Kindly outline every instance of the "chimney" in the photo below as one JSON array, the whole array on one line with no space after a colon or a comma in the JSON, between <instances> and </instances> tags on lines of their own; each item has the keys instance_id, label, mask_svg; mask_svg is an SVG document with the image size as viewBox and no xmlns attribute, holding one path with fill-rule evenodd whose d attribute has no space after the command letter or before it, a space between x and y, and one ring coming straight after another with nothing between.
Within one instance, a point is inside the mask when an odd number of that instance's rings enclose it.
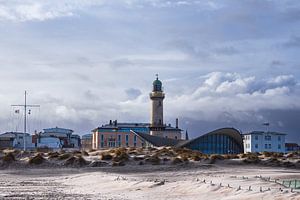
<instances>
[{"instance_id":1,"label":"chimney","mask_svg":"<svg viewBox=\"0 0 300 200\"><path fill-rule=\"evenodd\" d=\"M114 121L114 126L117 126L117 120Z\"/></svg>"},{"instance_id":2,"label":"chimney","mask_svg":"<svg viewBox=\"0 0 300 200\"><path fill-rule=\"evenodd\" d=\"M112 120L110 120L109 123L109 125L112 125Z\"/></svg>"},{"instance_id":3,"label":"chimney","mask_svg":"<svg viewBox=\"0 0 300 200\"><path fill-rule=\"evenodd\" d=\"M176 127L178 130L178 118L176 118Z\"/></svg>"},{"instance_id":4,"label":"chimney","mask_svg":"<svg viewBox=\"0 0 300 200\"><path fill-rule=\"evenodd\" d=\"M186 130L185 140L189 140L188 131Z\"/></svg>"}]
</instances>

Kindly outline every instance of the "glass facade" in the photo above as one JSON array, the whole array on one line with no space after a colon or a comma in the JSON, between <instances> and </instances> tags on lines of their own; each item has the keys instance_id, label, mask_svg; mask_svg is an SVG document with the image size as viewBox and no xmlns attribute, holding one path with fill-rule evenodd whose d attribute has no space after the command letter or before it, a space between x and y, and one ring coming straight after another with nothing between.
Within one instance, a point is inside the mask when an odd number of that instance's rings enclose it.
<instances>
[{"instance_id":1,"label":"glass facade","mask_svg":"<svg viewBox=\"0 0 300 200\"><path fill-rule=\"evenodd\" d=\"M239 144L235 139L228 135L224 134L208 134L210 135L205 135L200 137L196 139L190 143L188 143L185 147L193 150L197 150L203 153L208 154L235 154L242 153L243 151L243 144Z\"/></svg>"}]
</instances>

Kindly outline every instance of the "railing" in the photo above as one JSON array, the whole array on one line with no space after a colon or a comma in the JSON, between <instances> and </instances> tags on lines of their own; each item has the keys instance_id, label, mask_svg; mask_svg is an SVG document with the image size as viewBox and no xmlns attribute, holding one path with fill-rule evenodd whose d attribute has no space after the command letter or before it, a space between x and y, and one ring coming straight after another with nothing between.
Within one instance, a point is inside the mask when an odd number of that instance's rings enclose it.
<instances>
[{"instance_id":1,"label":"railing","mask_svg":"<svg viewBox=\"0 0 300 200\"><path fill-rule=\"evenodd\" d=\"M288 188L299 189L300 189L300 180L283 180L282 185Z\"/></svg>"}]
</instances>

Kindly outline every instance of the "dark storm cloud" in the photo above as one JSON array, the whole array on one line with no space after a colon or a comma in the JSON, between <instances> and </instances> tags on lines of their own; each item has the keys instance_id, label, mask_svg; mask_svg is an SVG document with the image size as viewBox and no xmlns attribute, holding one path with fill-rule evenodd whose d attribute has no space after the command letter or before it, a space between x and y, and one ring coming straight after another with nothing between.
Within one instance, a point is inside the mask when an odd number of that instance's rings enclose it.
<instances>
[{"instance_id":1,"label":"dark storm cloud","mask_svg":"<svg viewBox=\"0 0 300 200\"><path fill-rule=\"evenodd\" d=\"M300 36L292 36L288 41L284 43L284 46L290 48L300 48Z\"/></svg>"},{"instance_id":2,"label":"dark storm cloud","mask_svg":"<svg viewBox=\"0 0 300 200\"><path fill-rule=\"evenodd\" d=\"M138 89L132 88L130 88L125 91L127 95L130 100L135 99L143 93Z\"/></svg>"},{"instance_id":3,"label":"dark storm cloud","mask_svg":"<svg viewBox=\"0 0 300 200\"><path fill-rule=\"evenodd\" d=\"M299 109L299 97L300 61L297 51L299 47L300 23L298 11L300 7L299 1L236 0L214 1L122 0L111 1L105 0L70 1L66 0L49 0L41 1L26 0L22 1L2 1L0 8L0 93L1 112L0 130L5 130L11 102L23 101L23 90L29 89L29 102L41 104L41 115L45 127L59 125L85 132L112 119L123 121L149 121L149 92L156 73L160 75L166 92L165 107L166 121L174 122L174 115L194 122L185 126L194 134L224 126L234 126L246 131L252 127L259 129L261 121L269 120L273 124L281 124L276 129L295 135L298 129L291 117L296 117ZM290 119L292 124L286 126L287 122L279 117ZM279 116L275 121L271 115Z\"/></svg>"}]
</instances>

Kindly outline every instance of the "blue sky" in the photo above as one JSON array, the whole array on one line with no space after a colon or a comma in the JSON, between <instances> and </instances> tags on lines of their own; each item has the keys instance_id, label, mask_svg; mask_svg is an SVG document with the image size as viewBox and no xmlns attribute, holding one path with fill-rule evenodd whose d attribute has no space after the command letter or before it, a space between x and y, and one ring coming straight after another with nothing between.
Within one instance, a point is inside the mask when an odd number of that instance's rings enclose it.
<instances>
[{"instance_id":1,"label":"blue sky","mask_svg":"<svg viewBox=\"0 0 300 200\"><path fill-rule=\"evenodd\" d=\"M21 129L20 117L15 115L10 105L22 102L24 89L28 90L30 103L41 104L41 110L33 110L29 121L31 130L55 126L60 126L74 129L78 133L82 134L112 119L133 122L148 122L150 117L149 90L157 72L160 76L166 93L165 106L165 122L174 124L175 118L179 117L181 127L188 130L192 137L222 127L234 127L243 131L264 130L261 123L270 122L270 130L288 133L288 141L300 141L300 81L300 56L300 3L296 1L230 0L226 1L132 0L91 0L81 1L77 0L7 1L0 0L0 104L0 132Z\"/></svg>"}]
</instances>

